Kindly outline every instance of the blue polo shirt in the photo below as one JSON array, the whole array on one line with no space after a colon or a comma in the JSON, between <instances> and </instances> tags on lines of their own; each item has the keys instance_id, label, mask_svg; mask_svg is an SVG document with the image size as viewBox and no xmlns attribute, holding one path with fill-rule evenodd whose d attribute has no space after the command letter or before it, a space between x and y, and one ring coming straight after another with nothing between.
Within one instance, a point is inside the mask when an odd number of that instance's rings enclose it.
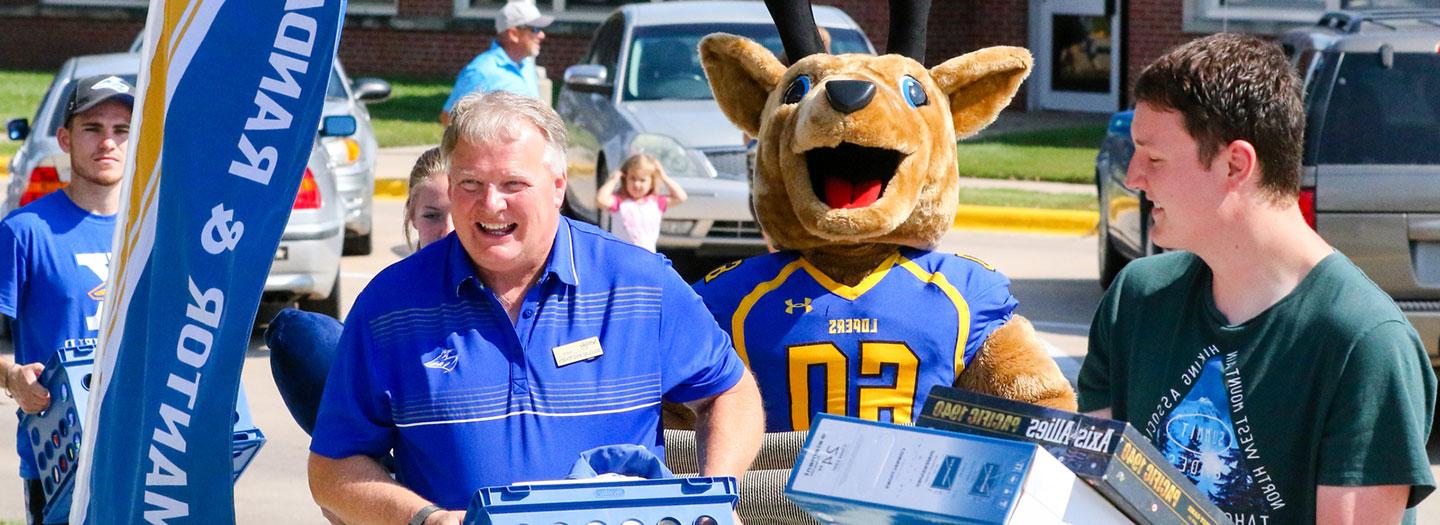
<instances>
[{"instance_id":1,"label":"blue polo shirt","mask_svg":"<svg viewBox=\"0 0 1440 525\"><path fill-rule=\"evenodd\" d=\"M497 299L480 281L455 233L382 271L358 297L348 317L319 409L311 451L334 459L395 451L398 481L428 500L449 509L464 509L476 488L517 482L564 478L582 451L606 444L638 444L662 455L661 401L687 402L714 396L735 386L744 370L729 341L699 298L662 257L619 240L591 226L562 218L544 272L523 300L522 312L513 327Z\"/></svg>"},{"instance_id":2,"label":"blue polo shirt","mask_svg":"<svg viewBox=\"0 0 1440 525\"><path fill-rule=\"evenodd\" d=\"M476 56L458 75L451 93L444 106L444 111L449 112L460 98L473 92L486 93L499 90L507 91L521 95L539 98L538 80L533 57L523 59L518 63L513 60L497 42L492 41L491 47L486 51Z\"/></svg>"}]
</instances>

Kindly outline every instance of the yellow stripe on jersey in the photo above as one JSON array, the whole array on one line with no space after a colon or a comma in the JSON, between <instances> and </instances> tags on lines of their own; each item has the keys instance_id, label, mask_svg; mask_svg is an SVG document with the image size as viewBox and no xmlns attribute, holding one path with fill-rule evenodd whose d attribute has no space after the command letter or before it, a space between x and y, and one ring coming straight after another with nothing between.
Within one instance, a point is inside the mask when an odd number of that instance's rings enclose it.
<instances>
[{"instance_id":1,"label":"yellow stripe on jersey","mask_svg":"<svg viewBox=\"0 0 1440 525\"><path fill-rule=\"evenodd\" d=\"M884 260L859 283L852 287L835 281L802 257L797 260L809 275L818 283L831 292L850 301L854 301L878 284L901 257L898 251Z\"/></svg>"},{"instance_id":2,"label":"yellow stripe on jersey","mask_svg":"<svg viewBox=\"0 0 1440 525\"><path fill-rule=\"evenodd\" d=\"M958 378L965 368L964 357L965 347L970 334L970 312L968 304L960 292L948 280L944 274L938 272L934 273L927 272L914 262L901 256L899 265L922 281L937 286L955 305L958 318L956 327L957 331L956 345L954 357L955 363L955 376Z\"/></svg>"},{"instance_id":3,"label":"yellow stripe on jersey","mask_svg":"<svg viewBox=\"0 0 1440 525\"><path fill-rule=\"evenodd\" d=\"M798 259L783 267L773 279L761 283L742 299L732 316L731 327L732 343L738 355L748 368L750 365L745 340L745 321L748 315L758 301L766 294L778 288L798 269L807 264L803 259Z\"/></svg>"}]
</instances>

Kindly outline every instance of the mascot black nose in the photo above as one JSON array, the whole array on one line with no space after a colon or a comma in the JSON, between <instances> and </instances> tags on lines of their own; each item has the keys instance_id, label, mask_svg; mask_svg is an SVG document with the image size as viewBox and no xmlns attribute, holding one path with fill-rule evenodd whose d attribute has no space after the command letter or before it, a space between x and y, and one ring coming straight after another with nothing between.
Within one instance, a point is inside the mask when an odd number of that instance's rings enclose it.
<instances>
[{"instance_id":1,"label":"mascot black nose","mask_svg":"<svg viewBox=\"0 0 1440 525\"><path fill-rule=\"evenodd\" d=\"M826 82L826 97L832 107L843 114L849 114L866 107L875 95L876 89L872 82L860 80L831 80Z\"/></svg>"}]
</instances>

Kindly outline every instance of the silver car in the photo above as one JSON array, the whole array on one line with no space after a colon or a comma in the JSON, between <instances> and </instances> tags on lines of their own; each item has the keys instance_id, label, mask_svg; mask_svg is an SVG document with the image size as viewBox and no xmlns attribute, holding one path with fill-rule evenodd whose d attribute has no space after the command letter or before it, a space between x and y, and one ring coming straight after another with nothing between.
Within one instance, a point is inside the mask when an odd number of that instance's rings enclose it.
<instances>
[{"instance_id":1,"label":"silver car","mask_svg":"<svg viewBox=\"0 0 1440 525\"><path fill-rule=\"evenodd\" d=\"M344 225L342 206L330 157L319 143L325 139L345 136L357 126L352 116L325 117L325 125L311 150L306 172L265 285L263 302L285 304L299 301L302 308L338 317L340 308L339 274ZM69 157L60 150L55 132L63 123L63 106L73 88L73 79L103 74L118 75L134 84L140 64L137 54L122 53L74 57L64 63L43 98L32 124L23 118L9 121L7 131L11 140L25 140L8 165L11 175L1 215L62 187L70 181Z\"/></svg>"},{"instance_id":2,"label":"silver car","mask_svg":"<svg viewBox=\"0 0 1440 525\"><path fill-rule=\"evenodd\" d=\"M366 77L350 80L336 55L332 63L332 71L327 88L325 105L322 113L324 117L350 115L357 121L355 134L343 137L322 137L320 142L330 157L345 212L345 226L344 255L369 255L372 251L374 173L378 150L378 145L366 104L383 102L391 95L391 86L384 80ZM131 53L140 53L143 40L143 32L133 40L130 49Z\"/></svg>"},{"instance_id":3,"label":"silver car","mask_svg":"<svg viewBox=\"0 0 1440 525\"><path fill-rule=\"evenodd\" d=\"M657 247L670 254L691 253L702 256L739 256L762 252L765 244L750 210L744 134L724 117L714 100L699 61L698 42L708 34L722 32L745 36L780 54L782 48L777 30L763 2L700 1L630 4L618 9L600 26L580 64L566 69L556 108L568 127L570 152L566 212L574 217L607 226L609 218L595 203L596 191L609 172L616 169L630 153L645 152L657 156L668 173L683 186L691 199L666 211ZM843 12L834 7L815 7L816 22L830 33L833 53L873 53L873 48L857 24Z\"/></svg>"}]
</instances>

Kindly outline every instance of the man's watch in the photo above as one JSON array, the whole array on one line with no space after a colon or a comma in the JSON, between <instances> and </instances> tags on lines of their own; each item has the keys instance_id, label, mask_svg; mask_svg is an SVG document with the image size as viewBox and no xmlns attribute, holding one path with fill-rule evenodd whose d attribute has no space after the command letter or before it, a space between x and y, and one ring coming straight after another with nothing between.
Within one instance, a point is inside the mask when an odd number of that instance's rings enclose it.
<instances>
[{"instance_id":1,"label":"man's watch","mask_svg":"<svg viewBox=\"0 0 1440 525\"><path fill-rule=\"evenodd\" d=\"M409 521L407 525L423 525L430 515L443 509L435 505L431 504L421 508Z\"/></svg>"}]
</instances>

